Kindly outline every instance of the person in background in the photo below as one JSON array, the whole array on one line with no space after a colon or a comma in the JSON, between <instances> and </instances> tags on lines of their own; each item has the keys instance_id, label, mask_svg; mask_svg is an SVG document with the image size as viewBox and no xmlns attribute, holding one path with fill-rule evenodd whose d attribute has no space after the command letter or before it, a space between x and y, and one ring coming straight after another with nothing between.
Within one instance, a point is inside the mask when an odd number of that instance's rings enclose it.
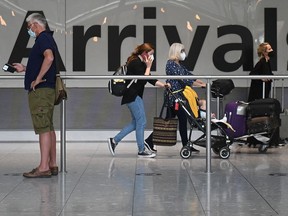
<instances>
[{"instance_id":1,"label":"person in background","mask_svg":"<svg viewBox=\"0 0 288 216\"><path fill-rule=\"evenodd\" d=\"M144 132L146 125L146 117L143 100L143 94L146 83L148 82L153 85L165 88L168 85L158 80L145 80L139 79L131 85L125 92L122 98L121 105L126 104L131 114L132 121L121 130L117 135L112 138L108 138L108 146L110 151L113 156L115 155L115 149L119 143L124 137L130 133L135 130L136 132L136 138L138 149L138 157L148 158L152 158L156 156L156 154L145 149L144 140ZM153 45L149 43L145 43L136 47L133 53L128 57L127 62L127 75L141 75L150 76L150 72L151 68L154 58L153 54L155 49ZM130 84L128 80L127 85Z\"/></svg>"},{"instance_id":2,"label":"person in background","mask_svg":"<svg viewBox=\"0 0 288 216\"><path fill-rule=\"evenodd\" d=\"M184 45L179 43L173 43L170 47L168 56L168 60L166 64L166 75L193 76L193 75L181 62L185 60L186 56ZM186 113L183 108L179 106L178 110L175 110L175 99L170 93L169 95L168 104L170 111L171 116L168 117L173 117L177 116L179 121L179 129L182 145L186 146L188 142L187 127L187 118ZM206 87L206 83L198 79L187 79L179 80L169 79L165 81L170 84L172 92L178 92L176 96L185 102L186 100L184 96L181 91L186 85L200 87ZM146 146L149 146L151 150L155 152L154 146L152 140L153 136L152 134L145 140ZM192 152L199 153L199 150L192 148Z\"/></svg>"},{"instance_id":3,"label":"person in background","mask_svg":"<svg viewBox=\"0 0 288 216\"><path fill-rule=\"evenodd\" d=\"M30 37L35 38L35 42L33 46L26 66L20 63L13 63L13 65L16 69L17 72L25 72L25 88L28 92L28 99L30 112L32 119L35 133L39 134L40 156L40 164L35 168L32 171L24 173L23 176L29 178L47 178L58 174L58 167L56 163L56 136L53 124L53 118L55 95L56 65L54 56L56 44L52 36L53 32L47 30L47 21L43 15L37 13L33 13L26 18L28 33Z\"/></svg>"},{"instance_id":4,"label":"person in background","mask_svg":"<svg viewBox=\"0 0 288 216\"><path fill-rule=\"evenodd\" d=\"M274 52L270 44L266 42L264 42L259 45L257 49L257 52L259 59L252 71L251 71L249 75L273 75L270 63L270 58L273 56ZM268 98L271 90L271 84L272 80L268 79L252 79L251 82L248 99L248 102L254 101L254 100L263 98L263 81L265 84L265 95L264 93L265 98Z\"/></svg>"},{"instance_id":5,"label":"person in background","mask_svg":"<svg viewBox=\"0 0 288 216\"><path fill-rule=\"evenodd\" d=\"M271 46L268 42L264 42L259 45L257 49L257 54L259 58L259 60L256 64L253 69L249 74L250 75L273 75L270 63L270 58L272 58L274 54L274 52ZM251 102L257 99L262 99L264 94L264 98L269 98L271 87L272 80L271 79L267 79L263 78L265 79L255 79L251 80L251 83L249 91L248 102ZM256 147L257 144L263 144L263 143L252 136L247 138L248 146L252 146ZM279 143L280 138L279 129L276 129L276 131L270 141L271 143L275 143L276 147ZM265 82L265 91L263 95L263 85Z\"/></svg>"}]
</instances>

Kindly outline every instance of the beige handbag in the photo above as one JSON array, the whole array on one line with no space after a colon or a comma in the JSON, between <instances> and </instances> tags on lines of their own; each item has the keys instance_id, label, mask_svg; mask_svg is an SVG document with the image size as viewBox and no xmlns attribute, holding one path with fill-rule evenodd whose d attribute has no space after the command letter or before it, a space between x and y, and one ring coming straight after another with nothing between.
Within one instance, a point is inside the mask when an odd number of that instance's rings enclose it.
<instances>
[{"instance_id":1,"label":"beige handbag","mask_svg":"<svg viewBox=\"0 0 288 216\"><path fill-rule=\"evenodd\" d=\"M67 98L67 93L65 85L63 81L60 76L58 69L57 71L56 77L55 90L55 100L54 105L57 105L61 103L63 101L61 100L66 100Z\"/></svg>"}]
</instances>

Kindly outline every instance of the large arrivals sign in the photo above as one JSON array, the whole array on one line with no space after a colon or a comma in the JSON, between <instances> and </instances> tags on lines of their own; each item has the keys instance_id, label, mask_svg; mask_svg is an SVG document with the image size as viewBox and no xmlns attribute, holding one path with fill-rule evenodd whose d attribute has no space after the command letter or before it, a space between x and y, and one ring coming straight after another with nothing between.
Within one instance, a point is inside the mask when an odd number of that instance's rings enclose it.
<instances>
[{"instance_id":1,"label":"large arrivals sign","mask_svg":"<svg viewBox=\"0 0 288 216\"><path fill-rule=\"evenodd\" d=\"M25 5L17 5L4 1L0 1L0 19L1 23L0 30L1 39L0 60L1 64L16 62L26 63L33 41L29 37L25 20L30 13L37 12L42 13L48 20L50 29L54 31L55 38L59 47L62 60L62 69L68 75L110 75L119 65L124 63L136 45L146 42L154 44L156 48L153 70L153 75L164 75L169 47L173 42L179 42L184 44L187 54L187 58L183 64L196 75L247 75L257 61L256 49L259 43L266 41L270 43L277 54L272 60L272 69L278 76L287 72L288 47L287 24L288 18L287 14L288 2L284 0L240 1L217 1L213 0L177 1L75 1L60 1L56 4L42 0L32 6L25 1ZM106 86L106 82L99 80L79 81L69 81L70 87L99 87ZM241 84L245 86L248 82L244 80ZM5 86L10 84L6 80Z\"/></svg>"}]
</instances>

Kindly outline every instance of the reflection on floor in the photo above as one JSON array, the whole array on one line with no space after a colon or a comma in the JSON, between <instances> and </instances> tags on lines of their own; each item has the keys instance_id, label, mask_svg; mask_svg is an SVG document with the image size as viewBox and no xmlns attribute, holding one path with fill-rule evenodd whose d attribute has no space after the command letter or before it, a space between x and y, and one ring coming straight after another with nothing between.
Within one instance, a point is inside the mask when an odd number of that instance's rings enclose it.
<instances>
[{"instance_id":1,"label":"reflection on floor","mask_svg":"<svg viewBox=\"0 0 288 216\"><path fill-rule=\"evenodd\" d=\"M97 215L106 216L187 216L243 216L262 215L260 216L288 215L288 167L287 146L268 149L267 153L263 154L258 153L258 149L233 144L230 158L225 161L212 153L211 174L206 174L206 148L199 148L201 153L186 160L179 157L180 144L172 147L158 147L158 156L154 159L138 159L136 155L136 143L121 143L117 148L115 157L111 156L106 143L67 143L67 173L61 173L57 176L50 179L26 179L22 177L22 173L35 167L38 161L38 144L34 143L0 143L0 216L7 216L93 216Z\"/></svg>"}]
</instances>

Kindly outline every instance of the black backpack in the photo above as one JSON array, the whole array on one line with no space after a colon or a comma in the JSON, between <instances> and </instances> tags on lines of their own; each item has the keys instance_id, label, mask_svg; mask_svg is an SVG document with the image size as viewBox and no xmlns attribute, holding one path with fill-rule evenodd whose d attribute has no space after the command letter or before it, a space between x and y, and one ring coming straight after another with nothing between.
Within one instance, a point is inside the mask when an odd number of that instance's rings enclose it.
<instances>
[{"instance_id":1,"label":"black backpack","mask_svg":"<svg viewBox=\"0 0 288 216\"><path fill-rule=\"evenodd\" d=\"M126 82L128 82L124 79L120 79L114 78L110 80L109 79L108 86L108 90L112 95L117 96L119 97L124 95L124 92L134 83L132 82L136 82L136 79L133 79L126 87ZM113 76L125 76L127 73L127 66L126 64L121 66L114 72Z\"/></svg>"},{"instance_id":2,"label":"black backpack","mask_svg":"<svg viewBox=\"0 0 288 216\"><path fill-rule=\"evenodd\" d=\"M230 79L219 79L212 82L211 89L212 97L217 98L217 97L221 97L221 98L230 93L235 87L233 81Z\"/></svg>"}]
</instances>

